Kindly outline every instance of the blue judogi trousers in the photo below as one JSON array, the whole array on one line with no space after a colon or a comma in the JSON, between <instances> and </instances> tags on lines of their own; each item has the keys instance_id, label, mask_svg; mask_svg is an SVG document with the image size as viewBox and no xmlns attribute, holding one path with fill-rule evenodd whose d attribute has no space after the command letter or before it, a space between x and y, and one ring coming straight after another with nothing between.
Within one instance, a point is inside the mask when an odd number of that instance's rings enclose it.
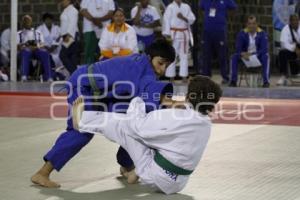
<instances>
[{"instance_id":1,"label":"blue judogi trousers","mask_svg":"<svg viewBox=\"0 0 300 200\"><path fill-rule=\"evenodd\" d=\"M35 58L39 60L43 66L44 72L43 76L44 80L47 80L53 77L52 76L50 61L50 55L46 49L39 49L39 48L33 51L31 49L27 48L26 48L20 51L21 65L21 75L26 77L29 75L30 65L32 58Z\"/></svg>"},{"instance_id":2,"label":"blue judogi trousers","mask_svg":"<svg viewBox=\"0 0 300 200\"><path fill-rule=\"evenodd\" d=\"M145 49L153 43L155 39L155 35L153 34L148 36L143 36L137 35L137 37L138 43L143 45L143 49L138 49L144 51ZM140 45L139 48L141 48Z\"/></svg>"},{"instance_id":3,"label":"blue judogi trousers","mask_svg":"<svg viewBox=\"0 0 300 200\"><path fill-rule=\"evenodd\" d=\"M262 72L263 82L265 83L269 83L269 56L268 54L265 54L258 56L258 58L262 65ZM235 82L236 84L238 77L238 66L240 61L241 63L241 56L238 54L234 54L231 59L231 82Z\"/></svg>"},{"instance_id":4,"label":"blue judogi trousers","mask_svg":"<svg viewBox=\"0 0 300 200\"><path fill-rule=\"evenodd\" d=\"M227 81L229 80L228 75L227 54L227 43L226 32L224 31L204 31L203 34L203 41L202 39L203 47L203 64L202 73L203 75L211 77L212 75L211 69L212 67L212 60L214 55L217 54L218 56L220 68L221 73L223 80Z\"/></svg>"}]
</instances>

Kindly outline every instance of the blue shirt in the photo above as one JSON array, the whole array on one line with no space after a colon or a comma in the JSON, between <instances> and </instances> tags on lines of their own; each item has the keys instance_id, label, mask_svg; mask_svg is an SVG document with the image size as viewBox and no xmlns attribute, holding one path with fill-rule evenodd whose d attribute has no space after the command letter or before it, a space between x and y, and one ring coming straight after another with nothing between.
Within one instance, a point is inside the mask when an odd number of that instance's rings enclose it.
<instances>
[{"instance_id":1,"label":"blue shirt","mask_svg":"<svg viewBox=\"0 0 300 200\"><path fill-rule=\"evenodd\" d=\"M200 8L204 11L204 31L224 31L226 30L227 22L227 11L229 10L233 10L237 8L237 4L232 0L201 0L200 4ZM210 13L212 9L216 9L215 15L214 17L210 16Z\"/></svg>"}]
</instances>

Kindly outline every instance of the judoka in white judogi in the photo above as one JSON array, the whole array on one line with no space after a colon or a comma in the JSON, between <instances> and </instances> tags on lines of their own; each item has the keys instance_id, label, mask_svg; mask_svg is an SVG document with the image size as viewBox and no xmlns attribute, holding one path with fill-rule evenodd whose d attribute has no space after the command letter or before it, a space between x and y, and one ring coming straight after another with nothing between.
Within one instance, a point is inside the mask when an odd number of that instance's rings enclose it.
<instances>
[{"instance_id":1,"label":"judoka in white judogi","mask_svg":"<svg viewBox=\"0 0 300 200\"><path fill-rule=\"evenodd\" d=\"M160 190L167 194L171 194L181 191L185 186L189 178L189 174L195 169L201 158L207 144L211 130L211 121L209 117L201 114L187 106L186 109L166 109L154 111L146 114L145 109L145 104L140 97L133 99L126 114L91 111L83 111L79 126L80 132L87 132L97 134L103 134L106 138L119 144L128 151L135 165L135 172L140 178L141 183L145 184Z\"/></svg>"},{"instance_id":2,"label":"judoka in white judogi","mask_svg":"<svg viewBox=\"0 0 300 200\"><path fill-rule=\"evenodd\" d=\"M192 38L191 37L190 26L195 22L195 16L192 11L188 4L184 3L180 0L174 0L167 8L164 14L163 19L163 35L170 36L173 42L173 45L180 60L180 68L179 75L182 77L188 77L188 60L189 42ZM176 71L175 62L168 67L166 72L166 76L172 78L176 76ZM186 18L184 19L181 18Z\"/></svg>"}]
</instances>

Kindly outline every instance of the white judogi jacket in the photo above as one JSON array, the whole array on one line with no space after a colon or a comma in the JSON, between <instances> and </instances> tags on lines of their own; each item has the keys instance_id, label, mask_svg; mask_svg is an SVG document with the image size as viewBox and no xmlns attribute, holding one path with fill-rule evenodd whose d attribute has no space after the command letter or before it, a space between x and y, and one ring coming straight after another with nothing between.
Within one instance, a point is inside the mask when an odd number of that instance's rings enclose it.
<instances>
[{"instance_id":1,"label":"white judogi jacket","mask_svg":"<svg viewBox=\"0 0 300 200\"><path fill-rule=\"evenodd\" d=\"M44 38L44 45L48 47L51 47L53 45L59 45L60 43L60 42L56 40L58 40L60 36L60 27L56 25L53 24L51 28L51 30L50 31L44 23L37 28L38 32L39 31L43 34Z\"/></svg>"},{"instance_id":2,"label":"white judogi jacket","mask_svg":"<svg viewBox=\"0 0 300 200\"><path fill-rule=\"evenodd\" d=\"M183 39L183 35L181 34L175 34L178 32L187 32L189 28L189 26L193 24L196 18L191 9L189 5L185 3L181 3L180 7L174 0L167 8L164 14L163 19L163 35L168 35L172 37L172 39ZM181 19L180 20L177 16L178 13L182 13L183 16L188 19L188 23L187 23ZM189 37L189 34L186 35Z\"/></svg>"},{"instance_id":3,"label":"white judogi jacket","mask_svg":"<svg viewBox=\"0 0 300 200\"><path fill-rule=\"evenodd\" d=\"M60 39L61 32L60 31L60 27L56 25L53 24L51 28L51 30L50 31L44 23L37 28L38 32L39 31L43 34L44 38L44 45L48 47L55 45L59 46L52 52L51 51L51 55L55 64L55 66L56 68L64 66L63 65L63 64L59 57L59 54L61 49L61 45L62 39Z\"/></svg>"},{"instance_id":4,"label":"white judogi jacket","mask_svg":"<svg viewBox=\"0 0 300 200\"><path fill-rule=\"evenodd\" d=\"M282 49L285 49L290 51L293 52L296 50L296 43L293 41L291 32L289 26L290 25L287 25L282 29L280 38L281 46ZM300 25L297 31L293 30L294 35L297 42L300 44Z\"/></svg>"},{"instance_id":5,"label":"white judogi jacket","mask_svg":"<svg viewBox=\"0 0 300 200\"><path fill-rule=\"evenodd\" d=\"M80 131L99 134L103 134L109 139L116 142L128 151L136 166L136 172L139 176L143 184L153 184L167 194L178 192L183 189L187 182L189 176L185 175L175 175L163 169L157 165L153 159L154 154L152 149L155 149L169 161L179 167L189 170L194 170L199 162L206 147L211 131L211 122L210 118L195 111L190 108L184 109L171 109L157 110L146 114L145 109L145 104L141 98L137 97L130 104L127 114L111 113L91 111L84 111L79 126Z\"/></svg>"}]
</instances>

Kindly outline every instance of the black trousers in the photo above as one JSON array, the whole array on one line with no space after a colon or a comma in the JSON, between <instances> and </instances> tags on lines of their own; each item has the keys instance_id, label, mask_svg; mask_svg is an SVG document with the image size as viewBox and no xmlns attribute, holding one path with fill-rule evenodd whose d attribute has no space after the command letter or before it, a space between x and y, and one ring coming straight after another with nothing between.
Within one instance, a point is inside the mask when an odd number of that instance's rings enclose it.
<instances>
[{"instance_id":1,"label":"black trousers","mask_svg":"<svg viewBox=\"0 0 300 200\"><path fill-rule=\"evenodd\" d=\"M69 72L71 74L77 69L77 65L78 65L80 61L79 46L79 41L77 38L78 38L77 35L75 40L67 49L66 47L62 45L62 50L61 48L60 54L59 56L63 64Z\"/></svg>"},{"instance_id":2,"label":"black trousers","mask_svg":"<svg viewBox=\"0 0 300 200\"><path fill-rule=\"evenodd\" d=\"M295 75L298 74L299 62L298 60L297 62L297 56L295 52L292 52L288 50L281 50L279 53L279 59L280 69L280 73L284 75L288 75L288 64L290 64L291 75Z\"/></svg>"}]
</instances>

